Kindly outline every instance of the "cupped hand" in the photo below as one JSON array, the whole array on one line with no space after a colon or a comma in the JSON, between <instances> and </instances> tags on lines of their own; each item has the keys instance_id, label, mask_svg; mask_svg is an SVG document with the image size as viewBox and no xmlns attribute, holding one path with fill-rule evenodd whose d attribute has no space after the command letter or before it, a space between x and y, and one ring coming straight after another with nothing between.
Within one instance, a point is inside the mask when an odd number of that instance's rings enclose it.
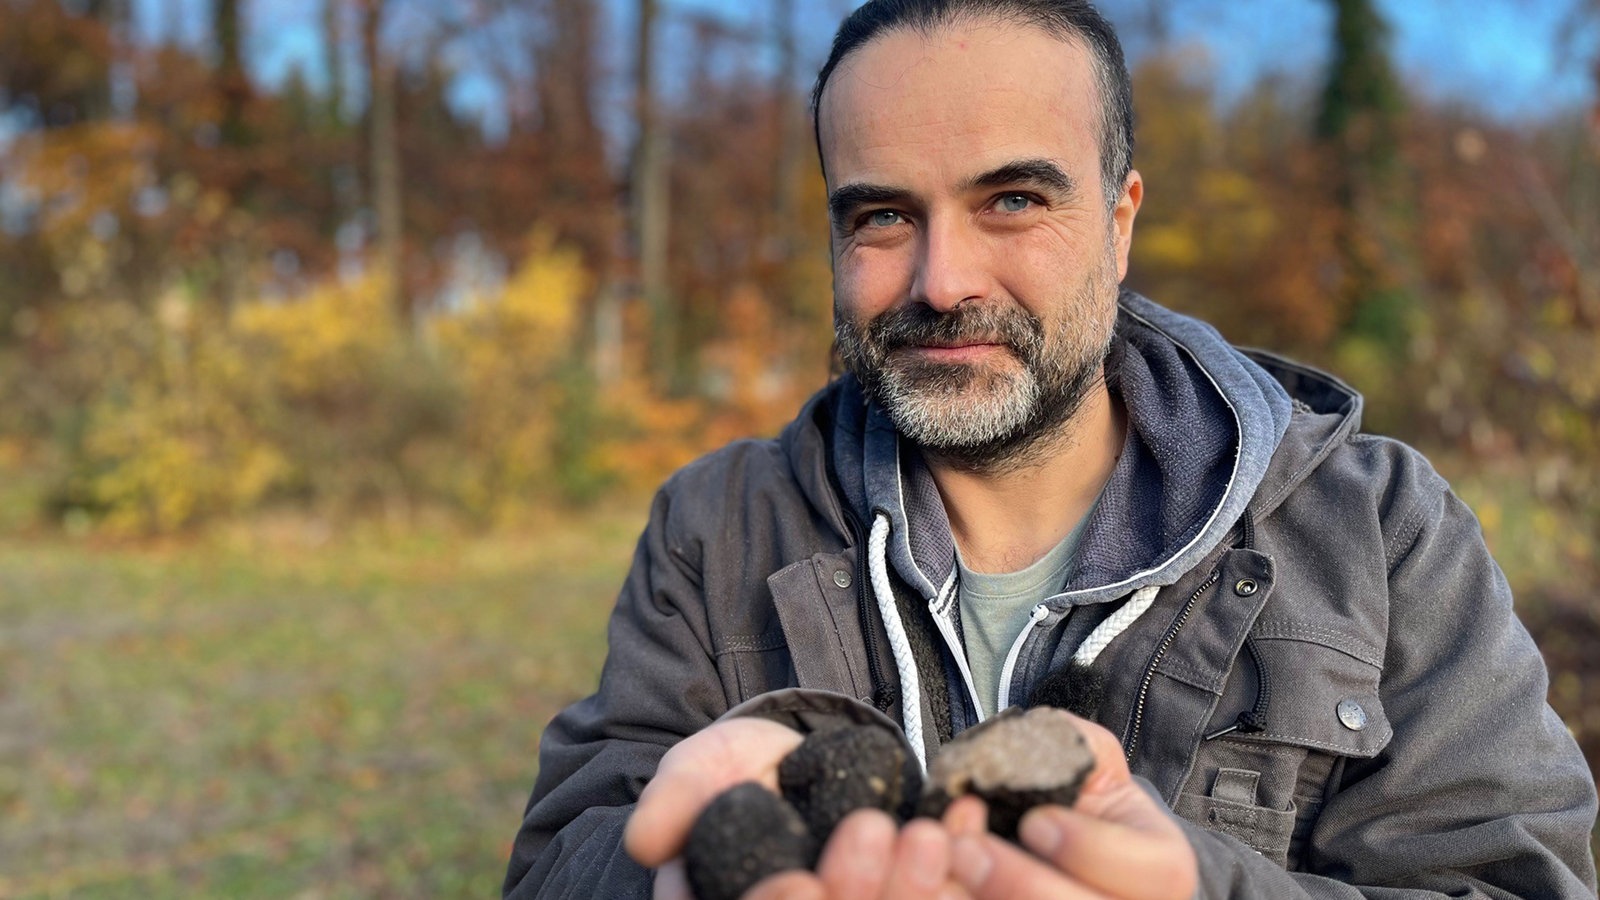
<instances>
[{"instance_id":1,"label":"cupped hand","mask_svg":"<svg viewBox=\"0 0 1600 900\"><path fill-rule=\"evenodd\" d=\"M1097 761L1072 809L1049 805L1031 810L1021 821L1019 839L1028 852L988 834L961 833L952 840L953 876L977 900L1191 900L1198 886L1198 863L1188 839L1166 808L1134 782L1118 740L1105 728L1081 718L1076 720Z\"/></svg>"},{"instance_id":2,"label":"cupped hand","mask_svg":"<svg viewBox=\"0 0 1600 900\"><path fill-rule=\"evenodd\" d=\"M702 810L723 791L744 781L755 781L777 791L777 768L784 757L802 742L801 734L785 726L760 718L737 718L718 722L679 742L664 755L653 778L645 787L624 831L624 848L631 857L647 868L661 867L681 854L691 827Z\"/></svg>"}]
</instances>

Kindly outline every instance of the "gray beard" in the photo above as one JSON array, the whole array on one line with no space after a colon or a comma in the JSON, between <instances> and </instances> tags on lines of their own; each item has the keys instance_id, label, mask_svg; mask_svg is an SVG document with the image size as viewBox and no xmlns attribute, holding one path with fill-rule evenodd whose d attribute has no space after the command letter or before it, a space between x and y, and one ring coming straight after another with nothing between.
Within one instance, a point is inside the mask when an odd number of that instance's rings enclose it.
<instances>
[{"instance_id":1,"label":"gray beard","mask_svg":"<svg viewBox=\"0 0 1600 900\"><path fill-rule=\"evenodd\" d=\"M996 473L1022 468L1038 460L1067 426L1103 378L1114 316L1093 316L1103 301L1093 295L1098 279L1091 278L1080 288L1070 311L1047 336L1042 321L1018 305L961 306L945 314L915 302L881 314L864 327L835 313L835 336L841 359L904 436L946 464L966 471ZM926 362L895 352L919 344L952 342L959 340L987 340L1005 345L1018 364L998 367Z\"/></svg>"}]
</instances>

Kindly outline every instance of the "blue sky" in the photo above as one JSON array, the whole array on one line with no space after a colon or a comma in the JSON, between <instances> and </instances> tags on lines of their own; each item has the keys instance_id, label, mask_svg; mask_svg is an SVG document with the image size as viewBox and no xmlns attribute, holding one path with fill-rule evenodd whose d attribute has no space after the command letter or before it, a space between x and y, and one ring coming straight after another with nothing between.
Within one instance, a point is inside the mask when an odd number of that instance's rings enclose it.
<instances>
[{"instance_id":1,"label":"blue sky","mask_svg":"<svg viewBox=\"0 0 1600 900\"><path fill-rule=\"evenodd\" d=\"M1580 34L1563 53L1562 21L1573 0L1379 0L1393 28L1395 55L1411 86L1427 96L1467 100L1502 118L1539 115L1584 102L1593 90L1583 66L1600 42L1600 33ZM1326 57L1328 6L1327 0L1173 0L1172 33L1177 41L1205 46L1222 97L1234 96L1264 71L1311 79ZM277 82L295 65L307 70L314 82L320 81L319 19L322 0L245 0L250 36L247 50L253 72L264 81ZM137 26L146 37L177 29L187 43L205 39L207 3L202 0L134 0ZM797 0L801 21L802 52L807 72L820 63L834 24L860 0ZM660 0L670 20L688 13L711 13L751 29L770 27L770 4L756 0ZM624 72L632 51L625 44L631 32L632 0L595 0L604 4L610 33L619 36L612 49L612 68ZM463 104L482 108L496 105L486 82L466 77L457 92ZM1145 0L1105 0L1101 7L1116 21ZM669 48L683 41L684 27L672 25L664 36ZM738 62L760 71L772 65L769 57ZM396 0L400 6L426 7L431 0ZM1129 30L1130 50L1138 51L1137 35Z\"/></svg>"}]
</instances>

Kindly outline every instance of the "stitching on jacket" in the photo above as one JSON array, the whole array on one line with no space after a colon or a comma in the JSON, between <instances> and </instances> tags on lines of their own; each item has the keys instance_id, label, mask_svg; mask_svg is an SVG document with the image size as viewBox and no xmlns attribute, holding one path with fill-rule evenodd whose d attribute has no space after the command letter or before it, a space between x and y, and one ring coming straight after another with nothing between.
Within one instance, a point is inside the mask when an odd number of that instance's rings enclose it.
<instances>
[{"instance_id":1,"label":"stitching on jacket","mask_svg":"<svg viewBox=\"0 0 1600 900\"><path fill-rule=\"evenodd\" d=\"M1221 673L1207 672L1185 664L1164 660L1157 670L1163 674L1202 689L1214 692L1220 689Z\"/></svg>"},{"instance_id":2,"label":"stitching on jacket","mask_svg":"<svg viewBox=\"0 0 1600 900\"><path fill-rule=\"evenodd\" d=\"M1333 649L1381 670L1382 666L1382 655L1373 645L1355 635L1329 628L1307 625L1269 622L1265 624L1258 624L1252 631L1252 635L1259 639L1286 639L1303 640Z\"/></svg>"},{"instance_id":3,"label":"stitching on jacket","mask_svg":"<svg viewBox=\"0 0 1600 900\"><path fill-rule=\"evenodd\" d=\"M1267 731L1249 736L1249 739L1262 740L1262 739L1283 741L1341 753L1366 753L1365 748L1359 744L1354 742L1342 744L1308 738L1302 735ZM1369 732L1375 739L1380 736L1380 732ZM1381 733L1382 738L1386 739L1391 735L1387 733Z\"/></svg>"},{"instance_id":4,"label":"stitching on jacket","mask_svg":"<svg viewBox=\"0 0 1600 900\"><path fill-rule=\"evenodd\" d=\"M735 635L725 638L720 649L716 650L716 656L720 657L734 652L758 652L778 649L787 645L785 640L781 635L742 636Z\"/></svg>"},{"instance_id":5,"label":"stitching on jacket","mask_svg":"<svg viewBox=\"0 0 1600 900\"><path fill-rule=\"evenodd\" d=\"M829 626L851 687L851 693L859 699L870 702L872 689L869 685L864 693L861 686L864 680L871 681L867 676L858 676L857 670L845 641L843 629L828 593L824 574L826 567L819 558L813 557L812 573L823 598L821 607L827 616Z\"/></svg>"},{"instance_id":6,"label":"stitching on jacket","mask_svg":"<svg viewBox=\"0 0 1600 900\"><path fill-rule=\"evenodd\" d=\"M1385 554L1386 575L1392 576L1393 570L1399 561L1417 542L1427 517L1427 510L1418 506L1405 517L1396 532L1394 541L1386 541ZM1407 539L1402 543L1397 539L1403 534L1408 534Z\"/></svg>"}]
</instances>

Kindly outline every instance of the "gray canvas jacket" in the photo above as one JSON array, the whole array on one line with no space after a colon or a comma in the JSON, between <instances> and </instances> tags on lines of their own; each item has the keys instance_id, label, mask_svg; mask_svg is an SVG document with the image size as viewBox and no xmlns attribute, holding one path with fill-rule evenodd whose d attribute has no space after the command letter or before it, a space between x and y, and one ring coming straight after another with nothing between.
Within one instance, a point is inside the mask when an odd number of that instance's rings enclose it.
<instances>
[{"instance_id":1,"label":"gray canvas jacket","mask_svg":"<svg viewBox=\"0 0 1600 900\"><path fill-rule=\"evenodd\" d=\"M1334 379L1277 357L1237 352L1208 327L1127 292L1122 298L1110 380L1129 412L1129 440L1080 543L1078 570L1063 592L1043 603L1013 650L1000 704L1027 696L1135 596L1150 603L1093 658L1108 690L1094 717L1122 738L1133 773L1182 820L1200 861L1201 897L1595 897L1590 838L1596 815L1595 784L1570 734L1545 703L1547 675L1471 514L1418 453L1399 443L1359 432L1360 396ZM853 720L897 728L915 703L927 754L978 719L963 670L948 524L917 458L847 376L817 395L777 440L738 442L679 471L659 492L609 625L610 650L595 694L562 712L543 733L538 777L503 885L505 897L649 897L650 875L621 851L623 823L666 749L728 713L767 715L807 731ZM867 532L882 518L890 536L878 552L911 642L920 691L904 691L870 585Z\"/></svg>"}]
</instances>

